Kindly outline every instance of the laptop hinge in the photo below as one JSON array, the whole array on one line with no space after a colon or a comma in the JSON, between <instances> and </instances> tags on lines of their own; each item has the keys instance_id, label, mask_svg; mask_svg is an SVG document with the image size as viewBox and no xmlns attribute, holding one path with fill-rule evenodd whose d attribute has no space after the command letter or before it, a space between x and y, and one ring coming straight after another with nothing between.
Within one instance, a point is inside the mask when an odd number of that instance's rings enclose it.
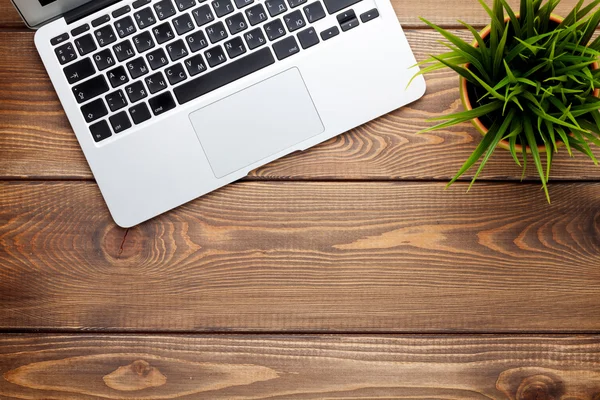
<instances>
[{"instance_id":1,"label":"laptop hinge","mask_svg":"<svg viewBox=\"0 0 600 400\"><path fill-rule=\"evenodd\" d=\"M118 2L123 0L96 0L89 2L64 14L64 17L67 23L67 24L71 24L96 12Z\"/></svg>"}]
</instances>

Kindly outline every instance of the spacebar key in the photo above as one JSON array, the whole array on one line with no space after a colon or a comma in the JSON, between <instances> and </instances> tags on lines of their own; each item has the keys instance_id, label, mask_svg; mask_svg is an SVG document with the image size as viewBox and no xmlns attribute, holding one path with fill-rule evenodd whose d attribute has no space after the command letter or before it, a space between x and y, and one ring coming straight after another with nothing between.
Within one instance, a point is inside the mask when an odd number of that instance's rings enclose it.
<instances>
[{"instance_id":1,"label":"spacebar key","mask_svg":"<svg viewBox=\"0 0 600 400\"><path fill-rule=\"evenodd\" d=\"M228 84L268 66L274 63L275 60L270 49L266 47L260 50L226 65L175 88L173 91L180 104L184 104Z\"/></svg>"}]
</instances>

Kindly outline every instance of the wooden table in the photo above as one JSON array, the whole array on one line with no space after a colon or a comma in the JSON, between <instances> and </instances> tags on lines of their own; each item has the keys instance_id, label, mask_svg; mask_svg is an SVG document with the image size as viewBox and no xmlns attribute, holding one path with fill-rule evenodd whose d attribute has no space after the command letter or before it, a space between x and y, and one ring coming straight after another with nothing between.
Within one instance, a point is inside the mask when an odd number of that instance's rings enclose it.
<instances>
[{"instance_id":1,"label":"wooden table","mask_svg":"<svg viewBox=\"0 0 600 400\"><path fill-rule=\"evenodd\" d=\"M524 183L508 152L497 151L483 177L469 195L465 180L444 191L446 183L477 144L479 136L469 124L417 137L414 133L427 125L424 118L460 109L456 75L444 71L427 77L428 93L422 100L300 154L295 154L255 171L246 179L132 229L119 229L111 219L33 45L33 33L25 28L7 0L0 0L0 351L0 399L188 399L247 398L560 399L600 399L600 169L580 155L570 160L563 150L556 160L550 189L553 203L548 205L531 169ZM475 0L395 0L395 8L419 60L442 49L438 35L418 21L420 15L467 36L455 20L463 19L481 28L488 20ZM559 13L573 6L576 0L563 0Z\"/></svg>"}]
</instances>

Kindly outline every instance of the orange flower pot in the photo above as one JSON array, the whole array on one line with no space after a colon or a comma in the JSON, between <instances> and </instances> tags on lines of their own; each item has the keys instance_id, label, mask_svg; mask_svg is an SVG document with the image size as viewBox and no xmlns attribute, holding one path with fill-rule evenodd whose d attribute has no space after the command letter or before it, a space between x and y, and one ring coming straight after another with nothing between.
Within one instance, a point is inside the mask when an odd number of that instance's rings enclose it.
<instances>
[{"instance_id":1,"label":"orange flower pot","mask_svg":"<svg viewBox=\"0 0 600 400\"><path fill-rule=\"evenodd\" d=\"M473 109L472 103L469 97L467 85L468 85L468 81L464 78L460 76L460 95L464 108L468 111ZM488 129L479 118L475 118L471 122L479 132L483 135L487 134ZM480 36L484 39L490 34L491 29L491 25L489 25L480 32ZM552 14L550 18L555 23L560 24L565 18ZM502 148L509 150L509 144L507 140L501 140L498 145ZM515 148L518 153L522 153L524 148L520 145L516 145ZM594 92L595 97L600 97L600 88L597 88ZM538 148L539 152L545 152L545 145L539 145ZM591 66L593 70L599 68L598 62L595 62ZM478 47L478 43L475 39L472 43L472 47ZM558 146L562 145L564 143L556 141ZM510 18L506 17L505 22L509 22ZM519 18L519 13L515 15ZM464 67L468 68L469 64ZM526 146L527 149L530 146Z\"/></svg>"}]
</instances>

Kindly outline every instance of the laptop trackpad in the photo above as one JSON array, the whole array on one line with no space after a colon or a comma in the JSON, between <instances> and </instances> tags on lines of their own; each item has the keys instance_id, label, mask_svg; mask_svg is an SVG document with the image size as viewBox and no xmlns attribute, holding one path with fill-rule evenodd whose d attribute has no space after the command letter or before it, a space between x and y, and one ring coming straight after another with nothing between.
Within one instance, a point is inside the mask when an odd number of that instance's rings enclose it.
<instances>
[{"instance_id":1,"label":"laptop trackpad","mask_svg":"<svg viewBox=\"0 0 600 400\"><path fill-rule=\"evenodd\" d=\"M209 105L190 114L191 121L216 177L220 178L285 150L307 139L324 132L324 127L317 112L298 69L293 68Z\"/></svg>"}]
</instances>

